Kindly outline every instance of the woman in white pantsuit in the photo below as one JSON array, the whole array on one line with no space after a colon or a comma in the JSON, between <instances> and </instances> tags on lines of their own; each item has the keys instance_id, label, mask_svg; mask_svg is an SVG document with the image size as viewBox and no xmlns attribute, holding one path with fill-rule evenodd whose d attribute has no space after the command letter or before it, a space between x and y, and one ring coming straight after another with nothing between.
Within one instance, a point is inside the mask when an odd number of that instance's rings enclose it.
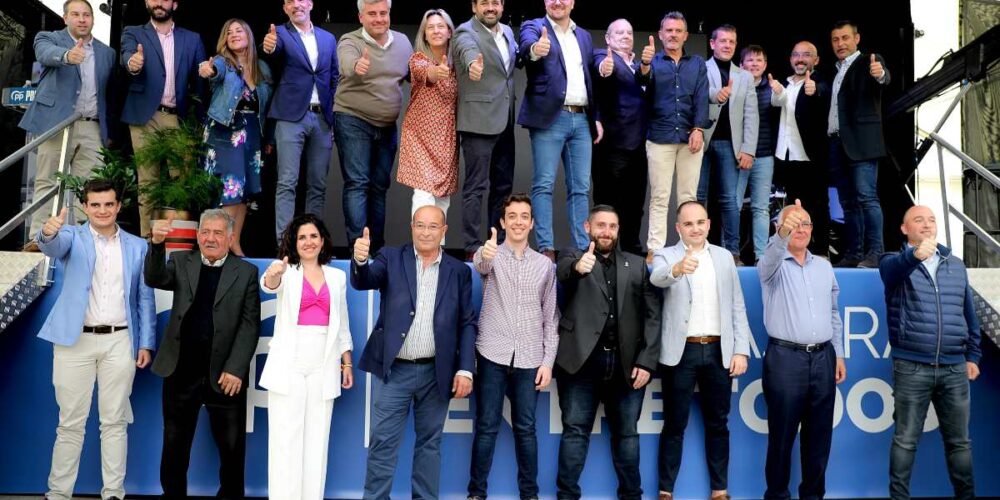
<instances>
[{"instance_id":1,"label":"woman in white pantsuit","mask_svg":"<svg viewBox=\"0 0 1000 500\"><path fill-rule=\"evenodd\" d=\"M343 271L326 265L332 257L332 244L329 233L321 221L312 214L304 214L295 218L284 233L279 250L280 260L271 264L261 279L261 287L265 292L278 294L274 331L260 385L268 390L268 413L269 429L268 464L269 498L273 500L304 500L323 499L324 492L333 400L353 385L351 354L353 345L349 328L346 300L347 277Z\"/></svg>"}]
</instances>

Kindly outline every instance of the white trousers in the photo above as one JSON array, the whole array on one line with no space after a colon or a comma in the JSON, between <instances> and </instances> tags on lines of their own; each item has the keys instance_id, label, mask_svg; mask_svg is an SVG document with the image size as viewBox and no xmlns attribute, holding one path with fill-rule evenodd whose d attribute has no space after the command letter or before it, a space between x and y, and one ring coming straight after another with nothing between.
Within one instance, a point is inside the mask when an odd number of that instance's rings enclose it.
<instances>
[{"instance_id":1,"label":"white trousers","mask_svg":"<svg viewBox=\"0 0 1000 500\"><path fill-rule=\"evenodd\" d=\"M126 426L134 420L129 400L136 368L128 329L108 334L82 333L74 346L54 345L53 382L59 413L59 420L54 447L46 497L52 499L71 499L77 477L87 420L90 412L95 380L98 386L98 396L103 487L101 491L102 498L125 498L124 481L126 470L127 441Z\"/></svg>"},{"instance_id":2,"label":"white trousers","mask_svg":"<svg viewBox=\"0 0 1000 500\"><path fill-rule=\"evenodd\" d=\"M447 218L447 213L450 206L450 197L435 197L432 193L418 189L414 189L411 204L411 216L421 207L430 205L432 206L436 206L442 210ZM446 237L442 236L441 246L445 245Z\"/></svg>"},{"instance_id":3,"label":"white trousers","mask_svg":"<svg viewBox=\"0 0 1000 500\"><path fill-rule=\"evenodd\" d=\"M326 342L326 326L299 326L295 332L296 346L288 395L268 391L268 471L269 499L274 500L321 500L324 496L333 399L323 399L323 360Z\"/></svg>"}]
</instances>

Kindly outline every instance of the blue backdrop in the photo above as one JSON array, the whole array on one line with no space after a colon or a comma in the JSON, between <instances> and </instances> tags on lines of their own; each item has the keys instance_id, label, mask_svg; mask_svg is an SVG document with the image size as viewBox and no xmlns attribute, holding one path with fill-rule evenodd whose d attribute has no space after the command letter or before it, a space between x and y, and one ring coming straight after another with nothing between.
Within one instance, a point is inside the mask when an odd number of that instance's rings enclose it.
<instances>
[{"instance_id":1,"label":"blue backdrop","mask_svg":"<svg viewBox=\"0 0 1000 500\"><path fill-rule=\"evenodd\" d=\"M875 270L841 270L836 273L841 285L840 307L844 323L848 378L838 389L833 447L827 478L828 497L887 497L888 454L892 429L891 373L881 283ZM35 337L61 286L58 282L0 337L0 493L44 493L58 414L51 383L52 346ZM754 268L741 268L740 274L753 334L752 357L747 373L734 382L731 421L730 491L734 498L759 498L763 494L767 412L761 393L761 354L766 345L759 283ZM364 478L371 380L357 371L355 387L336 400L333 413L326 498L360 498ZM132 398L135 420L129 429L129 451L126 487L129 494L159 495L158 469L162 441L161 380L146 370L137 373ZM1000 408L1000 365L997 347L985 340L981 379L972 384L973 412L971 426L978 495L1000 497L1000 475L995 474L1000 440L994 409ZM267 394L255 383L265 361L274 312L274 296L262 295L263 328L248 398L247 496L267 495ZM471 450L472 411L470 399L452 401L443 443L442 498L464 498ZM914 496L949 496L951 492L934 413L928 418L915 467L912 490ZM543 497L553 498L560 427L555 383L538 397L539 480ZM647 390L640 423L643 485L649 497L656 491L656 445L662 417L659 379L653 379ZM709 487L703 457L703 429L694 404L682 469L675 493L678 498L706 498ZM596 424L582 486L586 498L614 498L615 482L605 423ZM218 461L203 411L191 463L190 494L215 495ZM490 484L490 497L517 498L515 462L510 427L504 425L499 438ZM90 415L76 493L97 494L101 486L96 402ZM360 352L378 312L378 294L349 290L348 304L356 354ZM392 496L408 499L413 438L410 431L402 449ZM159 327L165 326L171 297L158 291ZM474 295L477 305L482 294L476 279ZM797 470L793 472L792 492L797 484ZM269 261L253 261L263 270ZM335 265L346 270L346 261Z\"/></svg>"}]
</instances>

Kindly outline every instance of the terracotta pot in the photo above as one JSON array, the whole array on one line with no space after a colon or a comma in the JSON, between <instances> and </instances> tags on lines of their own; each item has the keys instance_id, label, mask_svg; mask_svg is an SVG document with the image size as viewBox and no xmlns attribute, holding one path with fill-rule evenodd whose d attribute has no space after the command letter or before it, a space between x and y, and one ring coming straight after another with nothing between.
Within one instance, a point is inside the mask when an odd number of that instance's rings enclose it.
<instances>
[{"instance_id":1,"label":"terracotta pot","mask_svg":"<svg viewBox=\"0 0 1000 500\"><path fill-rule=\"evenodd\" d=\"M165 241L166 251L168 255L175 251L182 251L191 250L195 248L197 244L197 235L198 221L196 216L186 211L182 211L166 208L156 209L152 212L152 221L162 220L166 220L170 214L174 214L174 219L171 225L171 230L168 234Z\"/></svg>"}]
</instances>

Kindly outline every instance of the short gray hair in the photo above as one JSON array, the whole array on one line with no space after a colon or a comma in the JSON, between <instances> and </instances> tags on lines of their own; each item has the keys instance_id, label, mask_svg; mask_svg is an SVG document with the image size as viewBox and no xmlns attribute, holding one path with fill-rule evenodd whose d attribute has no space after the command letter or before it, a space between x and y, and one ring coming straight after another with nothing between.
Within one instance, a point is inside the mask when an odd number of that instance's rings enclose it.
<instances>
[{"instance_id":1,"label":"short gray hair","mask_svg":"<svg viewBox=\"0 0 1000 500\"><path fill-rule=\"evenodd\" d=\"M233 233L235 225L235 220L227 211L220 209L209 209L202 212L199 219L199 230L204 224L206 220L218 220L220 219L225 221L227 226L227 233Z\"/></svg>"},{"instance_id":2,"label":"short gray hair","mask_svg":"<svg viewBox=\"0 0 1000 500\"><path fill-rule=\"evenodd\" d=\"M685 31L687 31L687 22L685 16L681 12L677 11L669 11L661 20L660 25L660 29L662 29L665 22L669 19L683 22L685 27Z\"/></svg>"},{"instance_id":3,"label":"short gray hair","mask_svg":"<svg viewBox=\"0 0 1000 500\"><path fill-rule=\"evenodd\" d=\"M365 4L373 4L381 2L382 0L357 0L357 8L359 13L362 11ZM385 0L390 11L392 7L392 0Z\"/></svg>"}]
</instances>

